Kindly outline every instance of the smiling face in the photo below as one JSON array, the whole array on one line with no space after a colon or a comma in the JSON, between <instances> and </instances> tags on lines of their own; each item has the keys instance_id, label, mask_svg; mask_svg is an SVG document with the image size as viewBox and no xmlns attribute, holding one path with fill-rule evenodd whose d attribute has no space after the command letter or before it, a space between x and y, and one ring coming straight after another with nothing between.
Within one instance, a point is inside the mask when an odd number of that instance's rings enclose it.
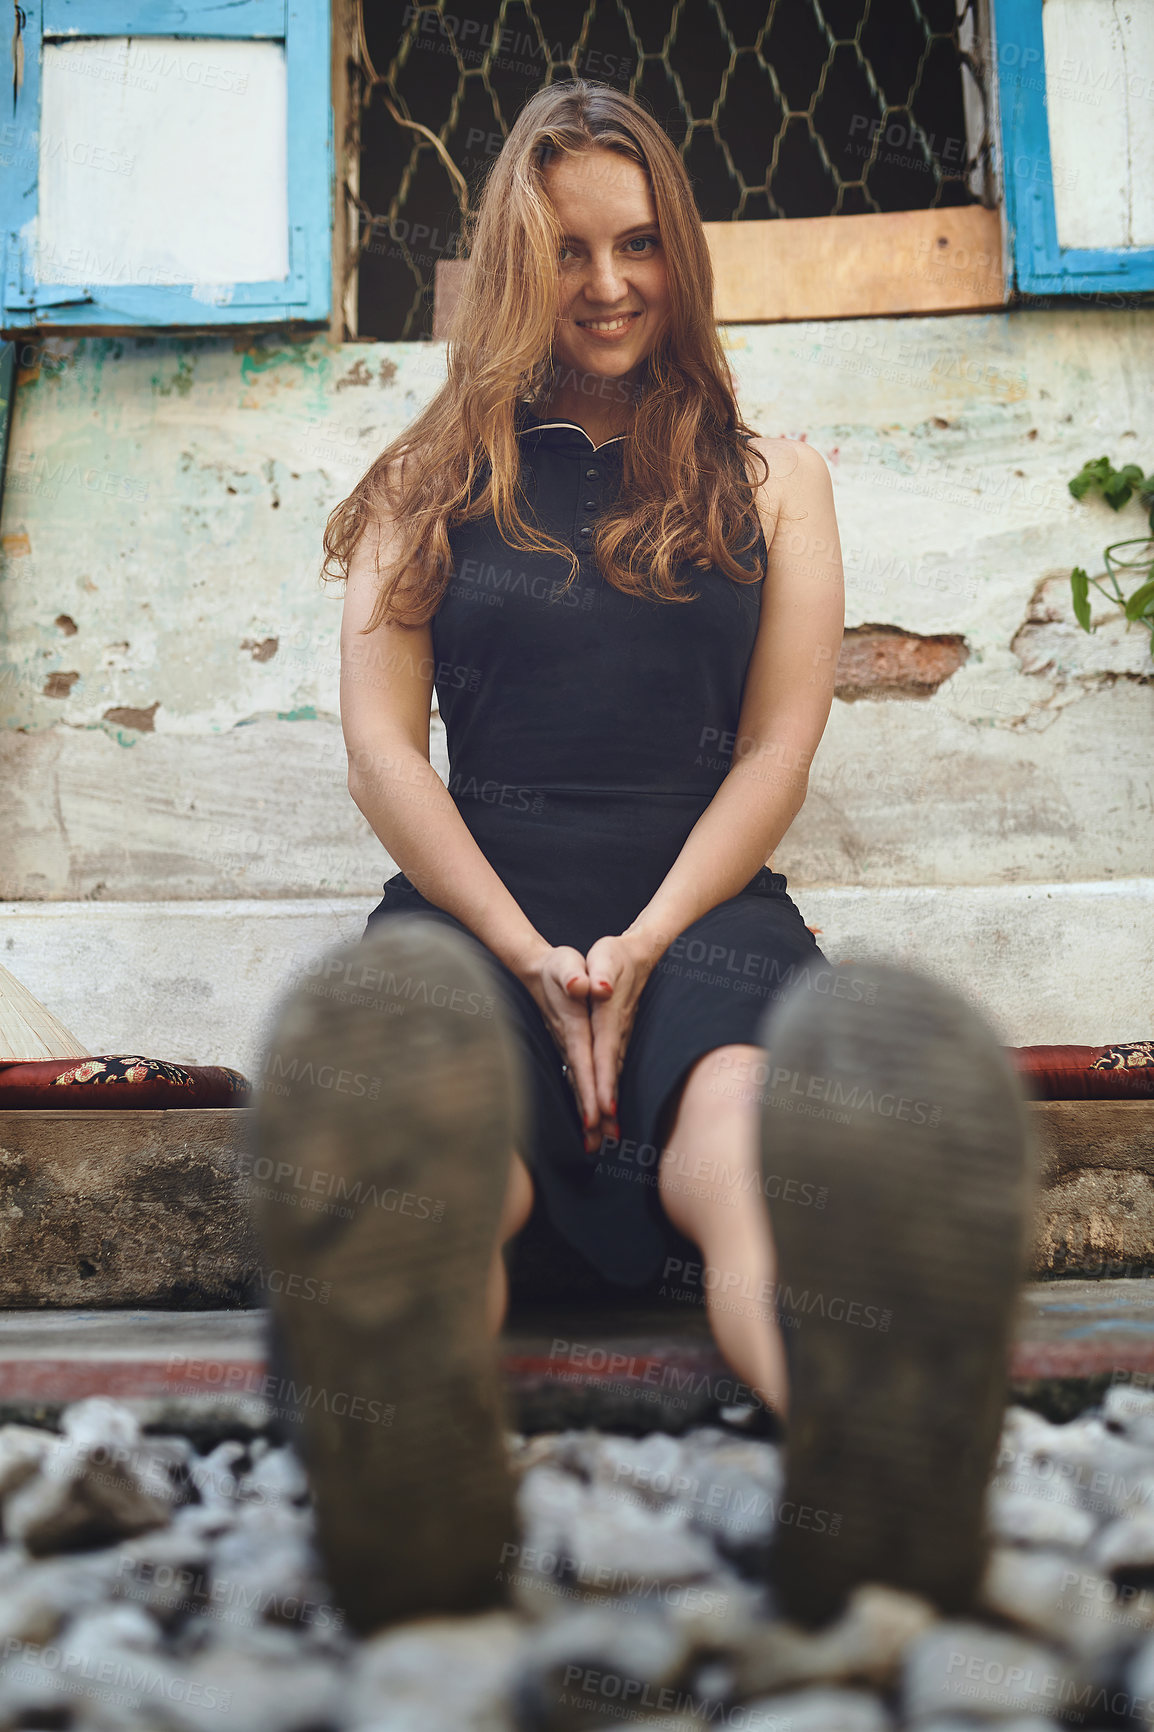
<instances>
[{"instance_id":1,"label":"smiling face","mask_svg":"<svg viewBox=\"0 0 1154 1732\"><path fill-rule=\"evenodd\" d=\"M562 385L552 409L570 393L566 381L572 374L579 398L597 394L597 382L622 381L634 376L652 351L666 323L670 307L666 264L649 177L639 164L613 151L597 147L577 154L561 154L546 168L544 180L564 238L559 258L560 314L553 347Z\"/></svg>"}]
</instances>

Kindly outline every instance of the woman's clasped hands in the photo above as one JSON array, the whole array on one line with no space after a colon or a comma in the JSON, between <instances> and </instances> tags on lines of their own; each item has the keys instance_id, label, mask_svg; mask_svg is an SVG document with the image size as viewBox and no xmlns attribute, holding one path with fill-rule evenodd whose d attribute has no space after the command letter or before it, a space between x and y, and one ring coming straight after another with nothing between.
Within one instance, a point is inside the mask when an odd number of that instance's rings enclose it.
<instances>
[{"instance_id":1,"label":"woman's clasped hands","mask_svg":"<svg viewBox=\"0 0 1154 1732\"><path fill-rule=\"evenodd\" d=\"M617 1099L618 1082L639 999L653 965L652 949L626 934L598 939L585 957L574 947L562 946L548 949L525 980L563 1056L582 1120L587 1152L596 1152L605 1136L619 1138Z\"/></svg>"}]
</instances>

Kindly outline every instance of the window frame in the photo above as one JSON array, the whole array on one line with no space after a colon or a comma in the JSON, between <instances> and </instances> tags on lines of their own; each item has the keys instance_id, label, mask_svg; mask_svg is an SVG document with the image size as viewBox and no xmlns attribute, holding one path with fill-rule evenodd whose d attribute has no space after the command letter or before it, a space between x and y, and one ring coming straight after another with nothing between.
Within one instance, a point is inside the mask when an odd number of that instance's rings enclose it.
<instances>
[{"instance_id":1,"label":"window frame","mask_svg":"<svg viewBox=\"0 0 1154 1732\"><path fill-rule=\"evenodd\" d=\"M3 267L0 330L21 331L34 328L187 330L267 324L328 322L331 314L334 183L331 74L331 7L327 0L206 0L26 0L23 79L9 124L17 139L39 139L42 47L46 39L120 36L283 41L285 51L288 119L287 165L289 272L285 279L230 285L230 299L219 302L191 298L191 285L98 284L91 287L36 283L31 239L39 208L38 171L27 178L10 167L0 181L0 229Z\"/></svg>"},{"instance_id":2,"label":"window frame","mask_svg":"<svg viewBox=\"0 0 1154 1732\"><path fill-rule=\"evenodd\" d=\"M1032 296L1154 291L1154 247L1116 248L1064 248L1059 245L1046 100L1042 0L991 0L993 42L1001 133L1003 194L1011 264L1019 293ZM1032 164L1035 171L1023 176L1015 173L1015 163Z\"/></svg>"}]
</instances>

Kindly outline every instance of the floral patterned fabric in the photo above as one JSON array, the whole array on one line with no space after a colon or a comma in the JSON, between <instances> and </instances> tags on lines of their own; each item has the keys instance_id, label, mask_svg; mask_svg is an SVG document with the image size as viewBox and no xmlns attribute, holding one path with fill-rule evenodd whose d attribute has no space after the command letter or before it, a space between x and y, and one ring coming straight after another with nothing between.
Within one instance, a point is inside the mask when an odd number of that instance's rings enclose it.
<instances>
[{"instance_id":1,"label":"floral patterned fabric","mask_svg":"<svg viewBox=\"0 0 1154 1732\"><path fill-rule=\"evenodd\" d=\"M193 1067L135 1055L103 1055L85 1059L0 1063L0 1108L110 1109L191 1107L241 1107L247 1105L252 1085L240 1072L224 1067ZM1005 1049L1028 1094L1039 1100L1154 1099L1154 1040L1101 1046L1034 1046Z\"/></svg>"},{"instance_id":2,"label":"floral patterned fabric","mask_svg":"<svg viewBox=\"0 0 1154 1732\"><path fill-rule=\"evenodd\" d=\"M1098 1046L1038 1046L1007 1049L1028 1092L1038 1100L1115 1099L1154 1099L1154 1040Z\"/></svg>"},{"instance_id":3,"label":"floral patterned fabric","mask_svg":"<svg viewBox=\"0 0 1154 1732\"><path fill-rule=\"evenodd\" d=\"M247 1104L251 1084L241 1073L228 1068L187 1066L136 1055L104 1055L81 1059L0 1063L0 1108L86 1110L161 1109L183 1107L240 1107Z\"/></svg>"}]
</instances>

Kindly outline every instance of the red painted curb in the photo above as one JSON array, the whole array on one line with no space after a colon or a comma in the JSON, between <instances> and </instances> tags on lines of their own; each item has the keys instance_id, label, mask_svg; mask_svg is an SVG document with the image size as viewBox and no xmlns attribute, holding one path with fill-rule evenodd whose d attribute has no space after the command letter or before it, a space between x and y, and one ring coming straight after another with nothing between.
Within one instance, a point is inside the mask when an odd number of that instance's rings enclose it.
<instances>
[{"instance_id":1,"label":"red painted curb","mask_svg":"<svg viewBox=\"0 0 1154 1732\"><path fill-rule=\"evenodd\" d=\"M187 1361L97 1358L26 1358L0 1359L0 1401L76 1401L92 1395L138 1399L202 1396L211 1398L226 1393L260 1394L266 1368L263 1359L238 1359L201 1361L221 1370L221 1377L212 1382L190 1378Z\"/></svg>"},{"instance_id":2,"label":"red painted curb","mask_svg":"<svg viewBox=\"0 0 1154 1732\"><path fill-rule=\"evenodd\" d=\"M232 1356L190 1358L176 1355L169 1358L21 1357L0 1360L0 1402L73 1402L95 1394L125 1399L172 1399L216 1401L226 1397L276 1398L264 1358ZM567 1356L512 1352L501 1356L505 1383L514 1391L553 1382L579 1387L647 1390L674 1379L733 1378L719 1354L705 1347L691 1353L628 1354L618 1349L592 1347L578 1366ZM1080 1379L1112 1372L1154 1377L1154 1341L1153 1337L1124 1343L1017 1342L1012 1352L1009 1371L1014 1384L1057 1378Z\"/></svg>"}]
</instances>

